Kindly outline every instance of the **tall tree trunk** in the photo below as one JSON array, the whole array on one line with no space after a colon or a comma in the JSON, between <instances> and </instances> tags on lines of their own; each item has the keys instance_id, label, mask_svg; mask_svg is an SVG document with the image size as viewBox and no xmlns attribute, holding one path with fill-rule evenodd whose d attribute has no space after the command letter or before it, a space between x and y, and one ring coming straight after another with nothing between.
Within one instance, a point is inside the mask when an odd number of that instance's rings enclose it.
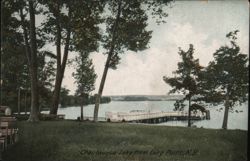
<instances>
[{"instance_id":1,"label":"tall tree trunk","mask_svg":"<svg viewBox=\"0 0 250 161\"><path fill-rule=\"evenodd\" d=\"M189 98L189 102L188 113L188 127L191 127L191 112L190 108L191 104L191 98Z\"/></svg>"},{"instance_id":2,"label":"tall tree trunk","mask_svg":"<svg viewBox=\"0 0 250 161\"><path fill-rule=\"evenodd\" d=\"M27 51L25 51L28 64L29 74L31 78L31 72L32 74L31 70L32 72L31 67L32 63L31 62L31 50L30 45L28 39L28 33L27 29L25 25L25 17L23 13L23 9L20 9L20 14L21 20L23 31L24 36L25 50ZM31 91L31 93L29 101L30 102L29 104L31 105L32 100L31 96L32 98L32 87L30 93ZM27 114L27 109L25 109L25 114ZM25 106L25 108L27 108L27 103ZM27 97L27 92L26 95ZM24 102L26 103L28 102ZM31 82L32 84L32 81Z\"/></svg>"},{"instance_id":3,"label":"tall tree trunk","mask_svg":"<svg viewBox=\"0 0 250 161\"><path fill-rule=\"evenodd\" d=\"M17 103L18 107L18 115L20 115L20 101L21 103L20 96L20 86L18 89L18 105Z\"/></svg>"},{"instance_id":4,"label":"tall tree trunk","mask_svg":"<svg viewBox=\"0 0 250 161\"><path fill-rule=\"evenodd\" d=\"M80 120L83 121L83 109L84 99L82 95L81 100L81 109L80 113L81 111Z\"/></svg>"},{"instance_id":5,"label":"tall tree trunk","mask_svg":"<svg viewBox=\"0 0 250 161\"><path fill-rule=\"evenodd\" d=\"M57 112L59 101L60 95L61 83L60 79L61 81L61 32L60 17L60 1L57 1L57 5L56 10L54 14L54 15L56 18L56 49L57 57L56 55L57 62L56 75L55 86L52 98L52 105L50 110L50 114L57 114Z\"/></svg>"},{"instance_id":6,"label":"tall tree trunk","mask_svg":"<svg viewBox=\"0 0 250 161\"><path fill-rule=\"evenodd\" d=\"M224 103L225 108L223 122L222 127L223 129L227 129L228 116L229 112L229 97L227 92L226 96L225 105Z\"/></svg>"},{"instance_id":7,"label":"tall tree trunk","mask_svg":"<svg viewBox=\"0 0 250 161\"><path fill-rule=\"evenodd\" d=\"M59 1L58 4L56 14L57 23L57 27L56 25L57 31L57 38L56 42L57 54L57 66L56 75L55 88L53 93L52 102L52 106L50 110L50 114L57 114L59 102L60 100L60 94L62 82L65 70L68 57L69 47L70 38L71 32L70 22L68 22L67 27L67 31L66 42L64 48L64 53L62 63L61 60L61 32L59 10ZM69 8L69 19L71 18L71 14L72 14L71 8Z\"/></svg>"},{"instance_id":8,"label":"tall tree trunk","mask_svg":"<svg viewBox=\"0 0 250 161\"><path fill-rule=\"evenodd\" d=\"M112 57L114 50L116 38L117 26L119 25L119 21L121 13L121 0L118 3L118 9L115 22L114 25L112 33L112 37L111 44L107 59L105 65L102 77L99 88L98 93L96 96L94 112L94 122L97 122L98 120L98 114L100 102L102 95L103 90L107 75L110 64L110 61Z\"/></svg>"},{"instance_id":9,"label":"tall tree trunk","mask_svg":"<svg viewBox=\"0 0 250 161\"><path fill-rule=\"evenodd\" d=\"M27 113L27 91L25 91L25 102L24 100L25 104L25 116Z\"/></svg>"},{"instance_id":10,"label":"tall tree trunk","mask_svg":"<svg viewBox=\"0 0 250 161\"><path fill-rule=\"evenodd\" d=\"M96 96L94 112L94 121L97 122L98 120L98 116L99 106L103 90L104 86L108 71L111 58L112 55L110 53L107 58L104 70L101 81L99 88L98 93Z\"/></svg>"},{"instance_id":11,"label":"tall tree trunk","mask_svg":"<svg viewBox=\"0 0 250 161\"><path fill-rule=\"evenodd\" d=\"M34 122L39 120L38 117L38 104L39 106L38 99L38 86L37 67L37 45L36 40L35 21L35 11L34 7L33 0L29 0L30 27L30 33L31 51L30 64L29 66L31 78L31 108L30 115L28 121Z\"/></svg>"},{"instance_id":12,"label":"tall tree trunk","mask_svg":"<svg viewBox=\"0 0 250 161\"><path fill-rule=\"evenodd\" d=\"M60 100L60 95L61 85L62 79L60 75L62 73L58 71L57 75L56 73L56 78L55 87L52 98L52 106L50 110L50 114L57 114L59 102Z\"/></svg>"}]
</instances>

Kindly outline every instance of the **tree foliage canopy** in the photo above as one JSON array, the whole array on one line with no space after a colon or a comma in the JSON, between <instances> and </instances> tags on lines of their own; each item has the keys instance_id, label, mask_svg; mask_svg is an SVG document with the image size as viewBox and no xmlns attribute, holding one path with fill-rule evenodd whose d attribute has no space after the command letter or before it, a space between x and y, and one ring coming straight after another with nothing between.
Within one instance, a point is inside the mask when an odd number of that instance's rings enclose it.
<instances>
[{"instance_id":1,"label":"tree foliage canopy","mask_svg":"<svg viewBox=\"0 0 250 161\"><path fill-rule=\"evenodd\" d=\"M70 44L69 51L80 51L82 52L86 50L89 51L96 51L99 45L98 42L100 41L101 37L100 29L98 25L102 22L101 13L103 12L104 2L102 1L93 1L89 0L85 1L81 0L76 0L72 1L62 0L57 1L51 0L47 1L41 0L41 2L45 7L44 15L45 14L47 18L42 25L43 29L49 36L48 41L51 42L56 43L56 39L58 39L58 33L60 32L62 40L62 44L66 43L67 34L67 30L70 29L71 33L70 40ZM60 27L58 32L57 25Z\"/></svg>"},{"instance_id":2,"label":"tree foliage canopy","mask_svg":"<svg viewBox=\"0 0 250 161\"><path fill-rule=\"evenodd\" d=\"M176 75L173 77L168 77L164 76L163 79L163 80L173 88L169 93L171 93L180 92L187 96L186 97L185 99L188 99L197 94L198 94L199 90L198 85L198 77L203 67L199 65L199 59L194 59L193 55L194 53L194 49L192 44L191 43L187 52L183 51L180 47L179 50L179 54L181 57L182 61L178 63L178 69L172 73Z\"/></svg>"},{"instance_id":3,"label":"tree foliage canopy","mask_svg":"<svg viewBox=\"0 0 250 161\"><path fill-rule=\"evenodd\" d=\"M95 73L93 65L92 60L88 58L88 53L81 53L75 60L75 66L76 72L75 72L72 74L75 79L75 83L77 84L76 95L80 95L81 96L85 94L88 94L95 89L95 81L97 77L97 76Z\"/></svg>"},{"instance_id":4,"label":"tree foliage canopy","mask_svg":"<svg viewBox=\"0 0 250 161\"><path fill-rule=\"evenodd\" d=\"M230 45L226 45L219 48L214 54L214 60L209 63L208 67L204 71L201 78L201 83L204 89L203 94L207 102L215 102L219 103L224 102L226 95L230 96L229 97L230 103L230 107L234 106L235 103L242 103L247 100L249 83L249 60L246 54L242 54L239 45L236 43L238 30L226 34L226 37L230 40Z\"/></svg>"},{"instance_id":5,"label":"tree foliage canopy","mask_svg":"<svg viewBox=\"0 0 250 161\"><path fill-rule=\"evenodd\" d=\"M28 100L26 104L23 96L28 95L29 96L31 91L30 84L31 84L29 67L29 63L27 58L26 49L27 46L24 39L24 29L27 31L26 36L29 43L30 39L29 30L30 20L28 17L28 5L27 1L9 1L5 0L1 2L1 9L2 13L1 22L1 50L2 48L1 57L2 61L1 62L1 79L3 80L1 88L2 101L1 104L9 105L14 112L16 110L18 89L21 89L21 106L30 105ZM44 34L38 26L36 29L37 37L38 57L37 55L38 77L38 84L40 101L40 105L45 105L45 101L47 106L50 98L52 83L54 80L54 72L55 72L53 59L49 56L51 53L43 48L45 44L44 38ZM36 11L36 14L40 14L40 11Z\"/></svg>"},{"instance_id":6,"label":"tree foliage canopy","mask_svg":"<svg viewBox=\"0 0 250 161\"><path fill-rule=\"evenodd\" d=\"M107 7L109 12L105 18L106 28L106 32L103 37L103 46L107 50L106 54L112 54L111 60L109 64L109 68L116 69L120 61L120 54L121 54L128 50L137 52L143 50L147 49L150 40L152 36L152 31L148 30L147 25L148 27L148 19L149 15L154 15L151 17L157 17L158 19L156 20L158 23L165 22L163 18L168 16L162 8L170 2L170 0L166 1L148 1L136 0L132 1L128 0L111 0L107 2Z\"/></svg>"}]
</instances>

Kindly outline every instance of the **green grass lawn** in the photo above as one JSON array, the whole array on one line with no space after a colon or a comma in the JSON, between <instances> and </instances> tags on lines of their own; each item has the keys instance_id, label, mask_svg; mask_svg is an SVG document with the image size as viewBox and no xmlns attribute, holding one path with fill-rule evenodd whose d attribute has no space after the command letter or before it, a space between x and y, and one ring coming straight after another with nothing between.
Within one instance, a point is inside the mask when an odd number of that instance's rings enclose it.
<instances>
[{"instance_id":1,"label":"green grass lawn","mask_svg":"<svg viewBox=\"0 0 250 161\"><path fill-rule=\"evenodd\" d=\"M45 121L37 123L18 122L19 132L19 141L3 153L3 160L8 161L107 161L166 161L175 161L179 160L188 161L243 161L247 160L247 131L235 130L217 130L197 128L157 126L115 123L92 123L69 121Z\"/></svg>"}]
</instances>

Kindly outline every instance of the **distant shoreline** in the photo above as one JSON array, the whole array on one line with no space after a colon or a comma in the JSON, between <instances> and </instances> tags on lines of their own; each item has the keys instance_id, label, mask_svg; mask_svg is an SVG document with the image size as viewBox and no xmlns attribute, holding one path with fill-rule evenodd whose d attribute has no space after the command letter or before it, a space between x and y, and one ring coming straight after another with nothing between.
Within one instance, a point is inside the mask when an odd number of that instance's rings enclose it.
<instances>
[{"instance_id":1,"label":"distant shoreline","mask_svg":"<svg viewBox=\"0 0 250 161\"><path fill-rule=\"evenodd\" d=\"M110 97L112 101L174 101L179 100L184 98L184 96L182 95L122 95L118 96L107 96Z\"/></svg>"},{"instance_id":2,"label":"distant shoreline","mask_svg":"<svg viewBox=\"0 0 250 161\"><path fill-rule=\"evenodd\" d=\"M113 100L111 101L124 102L131 102L136 101L140 102L147 101L175 101L179 99L170 99L168 100Z\"/></svg>"}]
</instances>

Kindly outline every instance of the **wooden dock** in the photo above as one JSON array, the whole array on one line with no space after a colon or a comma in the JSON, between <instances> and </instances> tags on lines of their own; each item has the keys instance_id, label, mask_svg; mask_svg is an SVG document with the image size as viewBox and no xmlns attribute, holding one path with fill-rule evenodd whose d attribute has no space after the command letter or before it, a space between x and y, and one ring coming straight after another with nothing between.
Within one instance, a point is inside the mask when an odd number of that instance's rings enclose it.
<instances>
[{"instance_id":1,"label":"wooden dock","mask_svg":"<svg viewBox=\"0 0 250 161\"><path fill-rule=\"evenodd\" d=\"M188 113L186 112L181 111L171 112L148 112L137 111L133 112L125 113L120 112L116 113L108 112L106 114L106 120L112 122L127 122L146 123L158 123L176 120L176 121L181 120L188 120ZM210 114L208 110L204 113L200 112L191 112L191 120L197 120L210 119Z\"/></svg>"}]
</instances>

